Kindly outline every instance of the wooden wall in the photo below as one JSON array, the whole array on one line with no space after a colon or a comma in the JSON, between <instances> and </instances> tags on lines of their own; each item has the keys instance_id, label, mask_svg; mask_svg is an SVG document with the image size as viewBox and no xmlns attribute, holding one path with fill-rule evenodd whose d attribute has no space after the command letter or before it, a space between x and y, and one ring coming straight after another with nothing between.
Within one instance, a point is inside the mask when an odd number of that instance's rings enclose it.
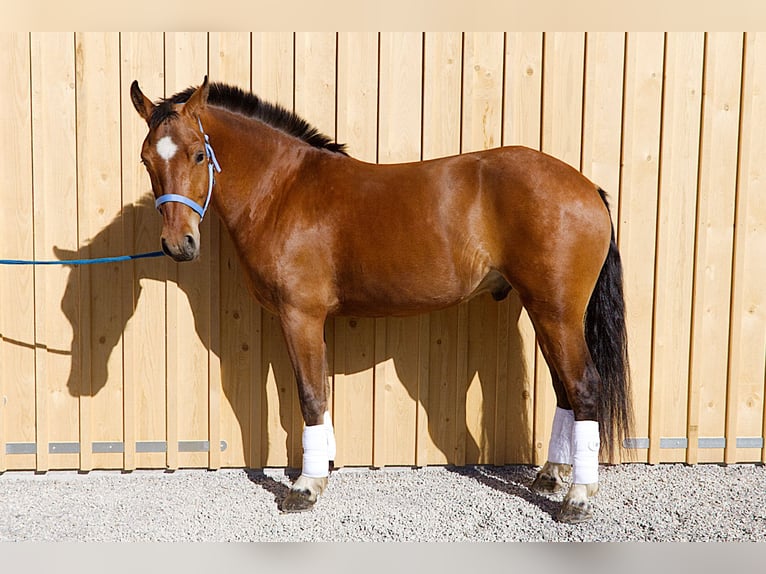
<instances>
[{"instance_id":1,"label":"wooden wall","mask_svg":"<svg viewBox=\"0 0 766 574\"><path fill-rule=\"evenodd\" d=\"M576 166L609 192L624 264L637 430L631 442L634 460L705 462L765 461L766 251L766 34L269 33L25 34L0 34L0 136L4 143L0 166L0 258L66 259L151 251L158 247L160 221L149 198L150 183L138 159L146 128L129 103L128 87L135 78L154 99L200 83L204 75L243 87L288 107L349 146L352 155L373 162L411 161L515 143L539 148ZM291 369L276 320L248 296L230 240L214 216L202 223L202 259L182 266L166 258L86 267L0 267L0 469L53 469L299 466L302 422ZM487 296L439 313L404 319L337 319L326 327L340 465L389 465L542 463L555 404L547 369L536 346L529 320L514 294L498 305Z\"/></svg>"}]
</instances>

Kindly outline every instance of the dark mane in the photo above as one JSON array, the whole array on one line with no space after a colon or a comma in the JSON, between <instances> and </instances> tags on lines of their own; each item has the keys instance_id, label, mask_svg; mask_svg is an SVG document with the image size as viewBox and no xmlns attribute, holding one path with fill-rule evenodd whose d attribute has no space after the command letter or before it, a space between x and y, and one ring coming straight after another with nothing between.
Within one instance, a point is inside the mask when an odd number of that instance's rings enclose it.
<instances>
[{"instance_id":1,"label":"dark mane","mask_svg":"<svg viewBox=\"0 0 766 574\"><path fill-rule=\"evenodd\" d=\"M220 83L211 83L209 87L208 104L221 107L233 112L259 120L277 129L300 139L314 147L346 155L345 145L336 143L332 138L323 134L299 116L279 105L266 102L254 94L245 91L237 87ZM171 106L186 102L195 91L196 87L190 87L168 98L161 100L152 113L150 124L152 128L177 115Z\"/></svg>"}]
</instances>

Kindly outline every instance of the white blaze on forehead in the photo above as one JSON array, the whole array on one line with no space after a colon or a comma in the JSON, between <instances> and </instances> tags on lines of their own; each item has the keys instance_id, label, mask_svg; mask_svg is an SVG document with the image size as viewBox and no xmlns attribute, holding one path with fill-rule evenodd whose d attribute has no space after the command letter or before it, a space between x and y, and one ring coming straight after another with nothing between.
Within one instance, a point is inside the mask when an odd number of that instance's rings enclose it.
<instances>
[{"instance_id":1,"label":"white blaze on forehead","mask_svg":"<svg viewBox=\"0 0 766 574\"><path fill-rule=\"evenodd\" d=\"M157 142L156 147L157 152L163 160L169 161L175 154L179 147L175 144L170 136L164 136Z\"/></svg>"}]
</instances>

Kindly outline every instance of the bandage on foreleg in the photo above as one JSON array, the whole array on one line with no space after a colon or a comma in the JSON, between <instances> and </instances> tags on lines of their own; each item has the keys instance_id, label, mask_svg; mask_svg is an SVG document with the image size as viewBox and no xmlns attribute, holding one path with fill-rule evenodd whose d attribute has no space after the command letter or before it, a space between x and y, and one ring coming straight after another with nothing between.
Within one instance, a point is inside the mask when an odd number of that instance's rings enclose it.
<instances>
[{"instance_id":1,"label":"bandage on foreleg","mask_svg":"<svg viewBox=\"0 0 766 574\"><path fill-rule=\"evenodd\" d=\"M316 478L328 477L329 472L328 468L329 460L328 456L327 433L325 424L304 427L302 438L303 454L302 474L307 477Z\"/></svg>"},{"instance_id":2,"label":"bandage on foreleg","mask_svg":"<svg viewBox=\"0 0 766 574\"><path fill-rule=\"evenodd\" d=\"M329 411L324 414L324 422L319 425L305 426L303 431L302 440L303 452L302 475L313 478L320 478L327 477L329 473L329 461L334 460L336 453L336 446L333 428Z\"/></svg>"}]
</instances>

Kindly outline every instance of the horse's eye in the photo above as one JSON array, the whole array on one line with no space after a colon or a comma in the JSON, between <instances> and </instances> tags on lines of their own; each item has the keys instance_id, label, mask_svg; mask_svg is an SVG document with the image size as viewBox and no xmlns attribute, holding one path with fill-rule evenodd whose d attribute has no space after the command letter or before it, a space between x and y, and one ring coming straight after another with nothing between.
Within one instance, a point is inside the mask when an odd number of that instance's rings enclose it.
<instances>
[{"instance_id":1,"label":"horse's eye","mask_svg":"<svg viewBox=\"0 0 766 574\"><path fill-rule=\"evenodd\" d=\"M202 163L205 159L205 154L202 152L198 152L195 157L195 160L197 164L198 164Z\"/></svg>"}]
</instances>

